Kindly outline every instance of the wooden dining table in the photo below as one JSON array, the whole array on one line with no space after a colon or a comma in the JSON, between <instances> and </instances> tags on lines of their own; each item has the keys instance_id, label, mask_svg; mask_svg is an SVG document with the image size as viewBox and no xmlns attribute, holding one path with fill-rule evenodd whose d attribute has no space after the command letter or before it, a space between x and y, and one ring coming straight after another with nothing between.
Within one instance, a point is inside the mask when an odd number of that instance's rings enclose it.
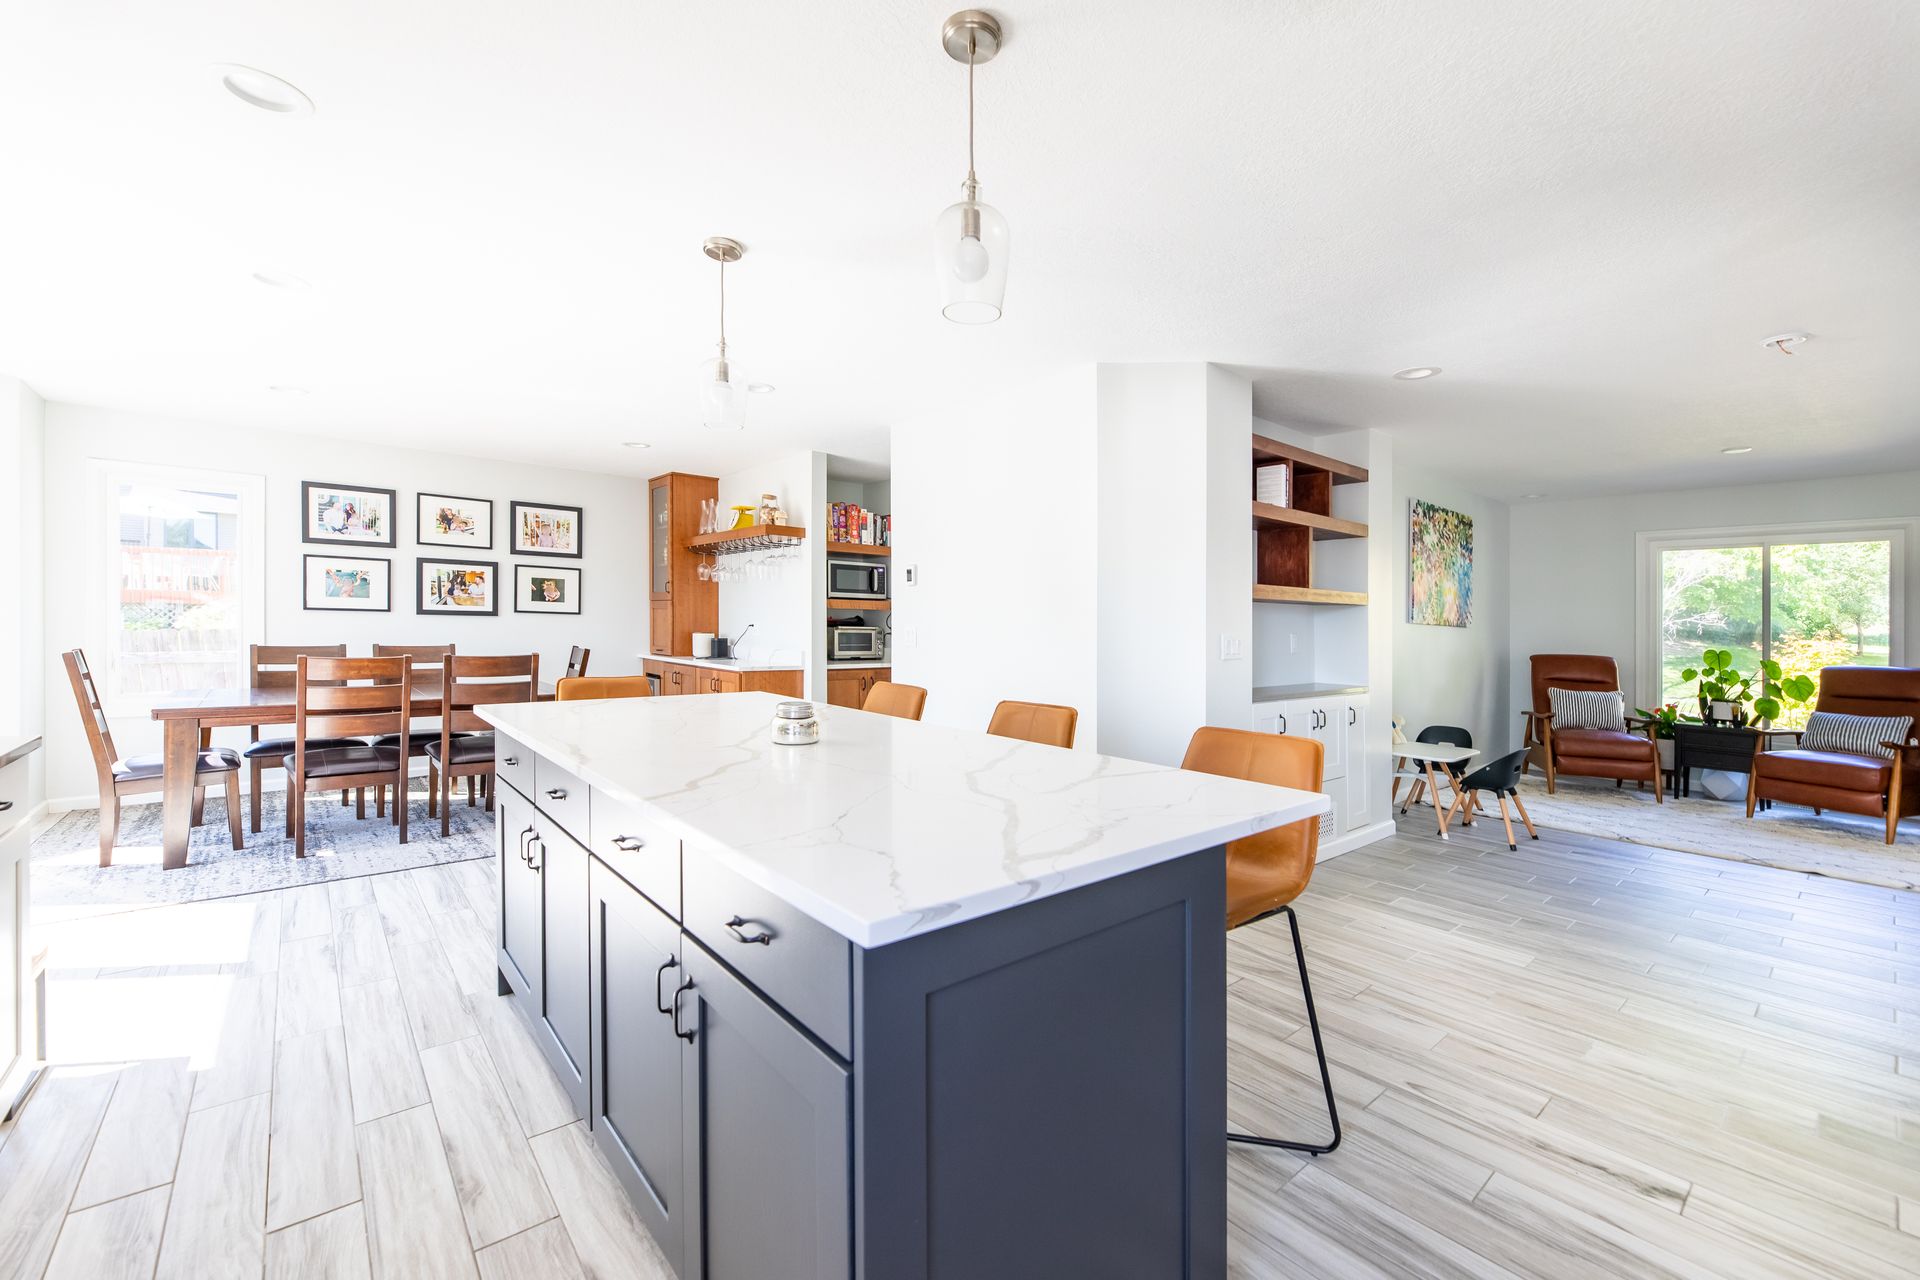
<instances>
[{"instance_id":1,"label":"wooden dining table","mask_svg":"<svg viewBox=\"0 0 1920 1280\"><path fill-rule=\"evenodd\" d=\"M193 822L193 790L199 751L210 745L211 733L216 727L288 725L288 737L296 716L294 687L184 690L160 696L151 714L163 726L163 869L186 867ZM442 678L437 674L421 674L412 681L409 719L438 719L442 710ZM554 686L542 683L538 696L541 700L551 700Z\"/></svg>"}]
</instances>

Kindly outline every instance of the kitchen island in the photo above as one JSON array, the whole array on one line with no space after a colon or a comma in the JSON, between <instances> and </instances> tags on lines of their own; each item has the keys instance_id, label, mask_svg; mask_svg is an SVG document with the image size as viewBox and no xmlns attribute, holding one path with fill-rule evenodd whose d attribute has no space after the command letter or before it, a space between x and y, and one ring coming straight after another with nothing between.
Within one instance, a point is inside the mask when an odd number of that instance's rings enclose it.
<instances>
[{"instance_id":1,"label":"kitchen island","mask_svg":"<svg viewBox=\"0 0 1920 1280\"><path fill-rule=\"evenodd\" d=\"M771 694L484 707L497 729L500 995L512 999L660 1246L683 1277L1221 1276L1226 1249L1224 841L1324 812L1325 797L823 706L821 742L797 748L770 743Z\"/></svg>"}]
</instances>

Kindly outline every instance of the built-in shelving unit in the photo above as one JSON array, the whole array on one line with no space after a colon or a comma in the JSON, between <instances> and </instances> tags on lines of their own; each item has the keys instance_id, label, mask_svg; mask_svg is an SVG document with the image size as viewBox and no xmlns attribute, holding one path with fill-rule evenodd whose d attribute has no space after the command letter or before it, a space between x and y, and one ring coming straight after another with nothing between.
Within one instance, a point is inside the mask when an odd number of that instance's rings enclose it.
<instances>
[{"instance_id":1,"label":"built-in shelving unit","mask_svg":"<svg viewBox=\"0 0 1920 1280\"><path fill-rule=\"evenodd\" d=\"M829 554L849 554L879 556L891 556L891 546L828 541L826 547Z\"/></svg>"},{"instance_id":2,"label":"built-in shelving unit","mask_svg":"<svg viewBox=\"0 0 1920 1280\"><path fill-rule=\"evenodd\" d=\"M1332 491L1335 486L1367 482L1367 469L1256 434L1251 437L1253 467L1287 466L1289 505L1284 507L1256 501L1251 502L1251 524L1256 533L1254 600L1351 606L1367 604L1365 592L1334 590L1315 585L1313 543L1333 539L1362 539L1368 536L1367 524L1332 516Z\"/></svg>"}]
</instances>

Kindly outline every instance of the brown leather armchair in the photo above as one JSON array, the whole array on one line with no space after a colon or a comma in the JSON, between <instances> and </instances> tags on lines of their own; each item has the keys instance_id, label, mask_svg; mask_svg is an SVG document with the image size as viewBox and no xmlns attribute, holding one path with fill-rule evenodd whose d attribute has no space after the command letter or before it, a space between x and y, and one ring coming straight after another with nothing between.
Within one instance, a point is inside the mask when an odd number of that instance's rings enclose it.
<instances>
[{"instance_id":1,"label":"brown leather armchair","mask_svg":"<svg viewBox=\"0 0 1920 1280\"><path fill-rule=\"evenodd\" d=\"M1797 738L1800 731L1771 731L1757 739L1748 794L1747 816L1751 819L1759 800L1778 801L1885 818L1885 843L1894 844L1899 818L1920 813L1920 679L1920 668L1900 667L1835 666L1822 669L1816 711L1854 715L1914 717L1905 742L1885 742L1893 757L1807 749L1761 750L1769 738L1790 732Z\"/></svg>"},{"instance_id":2,"label":"brown leather armchair","mask_svg":"<svg viewBox=\"0 0 1920 1280\"><path fill-rule=\"evenodd\" d=\"M1613 658L1597 655L1537 654L1530 657L1532 710L1523 712L1524 743L1529 749L1528 766L1539 762L1545 770L1549 795L1554 793L1559 775L1607 778L1653 784L1657 803L1663 803L1662 776L1654 727L1649 720L1628 716L1628 731L1554 728L1548 689L1553 688L1577 691L1620 691L1617 666Z\"/></svg>"}]
</instances>

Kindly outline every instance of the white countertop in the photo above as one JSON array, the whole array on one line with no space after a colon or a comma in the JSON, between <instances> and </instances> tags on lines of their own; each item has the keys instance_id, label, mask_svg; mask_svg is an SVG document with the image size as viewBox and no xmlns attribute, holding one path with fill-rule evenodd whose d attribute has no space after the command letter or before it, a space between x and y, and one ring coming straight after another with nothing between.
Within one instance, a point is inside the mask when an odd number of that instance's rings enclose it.
<instances>
[{"instance_id":1,"label":"white countertop","mask_svg":"<svg viewBox=\"0 0 1920 1280\"><path fill-rule=\"evenodd\" d=\"M870 659L866 660L829 660L827 664L828 670L859 670L889 668L892 664L890 659Z\"/></svg>"},{"instance_id":2,"label":"white countertop","mask_svg":"<svg viewBox=\"0 0 1920 1280\"><path fill-rule=\"evenodd\" d=\"M675 698L559 702L482 707L479 714L530 748L679 830L690 858L713 856L862 947L874 947L1141 868L1328 810L1324 796L816 704L823 740L808 746L775 746L768 735L776 694L744 693Z\"/></svg>"},{"instance_id":3,"label":"white countertop","mask_svg":"<svg viewBox=\"0 0 1920 1280\"><path fill-rule=\"evenodd\" d=\"M642 661L675 664L730 671L755 672L798 670L803 666L801 662L770 657L751 656L744 658L715 659L684 656L666 657L650 654L641 654Z\"/></svg>"}]
</instances>

